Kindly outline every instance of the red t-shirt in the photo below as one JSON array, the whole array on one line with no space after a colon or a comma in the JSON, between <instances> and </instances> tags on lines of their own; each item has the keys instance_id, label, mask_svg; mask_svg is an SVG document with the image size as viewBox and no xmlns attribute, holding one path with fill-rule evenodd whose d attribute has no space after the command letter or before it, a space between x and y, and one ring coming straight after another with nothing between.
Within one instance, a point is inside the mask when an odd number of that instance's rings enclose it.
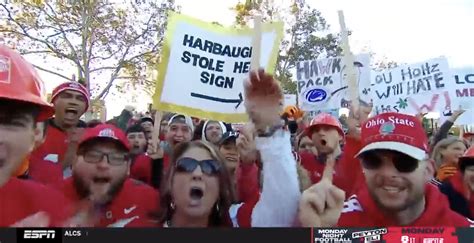
<instances>
[{"instance_id":1,"label":"red t-shirt","mask_svg":"<svg viewBox=\"0 0 474 243\"><path fill-rule=\"evenodd\" d=\"M54 125L53 121L49 119L44 143L37 148L31 153L29 169L29 177L34 180L46 184L51 184L55 185L60 184L63 179L63 170L61 162L63 160L68 147L67 141L68 137L67 133Z\"/></svg>"},{"instance_id":2,"label":"red t-shirt","mask_svg":"<svg viewBox=\"0 0 474 243\"><path fill-rule=\"evenodd\" d=\"M151 187L139 181L132 179L126 179L121 190L109 204L100 210L100 220L95 227L139 227L149 225L150 214L159 211L159 193ZM74 186L72 178L67 178L60 189L64 193L66 197L75 202L79 203L81 200L78 195Z\"/></svg>"},{"instance_id":3,"label":"red t-shirt","mask_svg":"<svg viewBox=\"0 0 474 243\"><path fill-rule=\"evenodd\" d=\"M73 215L73 210L71 202L64 197L60 192L33 181L25 180L21 180L16 178L12 178L2 187L0 187L0 227L7 227L12 225L23 219L41 211L46 212L49 216L51 221L50 226L61 227L66 220Z\"/></svg>"},{"instance_id":4,"label":"red t-shirt","mask_svg":"<svg viewBox=\"0 0 474 243\"><path fill-rule=\"evenodd\" d=\"M137 180L141 181L149 185L153 185L151 183L152 167L151 162L152 164L152 159L148 156L145 154L141 154L136 157L135 158L132 164L130 172L130 177Z\"/></svg>"},{"instance_id":5,"label":"red t-shirt","mask_svg":"<svg viewBox=\"0 0 474 243\"><path fill-rule=\"evenodd\" d=\"M344 204L343 210L338 222L339 227L382 227L400 226L389 217L383 214L378 208L369 193L367 187L362 187L357 194L351 196ZM438 226L465 227L469 226L469 221L464 217L456 213L449 208L449 203L446 198L435 186L428 184L425 191L425 209L421 216L408 226L418 227L433 226Z\"/></svg>"},{"instance_id":6,"label":"red t-shirt","mask_svg":"<svg viewBox=\"0 0 474 243\"><path fill-rule=\"evenodd\" d=\"M352 194L365 183L361 165L359 160L355 156L360 150L362 146L359 140L353 138L347 137L345 143L342 154L337 158L334 170L333 181L334 185L346 192L346 198ZM307 152L300 153L301 160L301 164L308 172L312 183L314 184L320 181L322 177L325 166L325 164L319 161L315 155Z\"/></svg>"}]
</instances>

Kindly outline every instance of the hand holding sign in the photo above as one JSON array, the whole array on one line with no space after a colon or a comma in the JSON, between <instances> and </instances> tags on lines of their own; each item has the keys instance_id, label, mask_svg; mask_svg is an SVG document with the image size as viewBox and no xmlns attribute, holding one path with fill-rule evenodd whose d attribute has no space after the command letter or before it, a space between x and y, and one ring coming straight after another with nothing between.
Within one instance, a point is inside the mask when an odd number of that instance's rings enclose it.
<instances>
[{"instance_id":1,"label":"hand holding sign","mask_svg":"<svg viewBox=\"0 0 474 243\"><path fill-rule=\"evenodd\" d=\"M303 193L300 200L299 213L299 219L302 226L307 227L332 227L336 225L342 211L344 204L345 192L332 184L332 176L333 178L335 160L333 159L328 160L325 167L321 181L307 189Z\"/></svg>"},{"instance_id":2,"label":"hand holding sign","mask_svg":"<svg viewBox=\"0 0 474 243\"><path fill-rule=\"evenodd\" d=\"M264 130L269 127L275 126L281 124L280 114L282 109L283 95L282 91L277 81L273 77L272 75L268 74L262 69L257 72L253 70L250 74L250 78L244 82L245 96L245 105L247 113L254 124L257 131Z\"/></svg>"}]
</instances>

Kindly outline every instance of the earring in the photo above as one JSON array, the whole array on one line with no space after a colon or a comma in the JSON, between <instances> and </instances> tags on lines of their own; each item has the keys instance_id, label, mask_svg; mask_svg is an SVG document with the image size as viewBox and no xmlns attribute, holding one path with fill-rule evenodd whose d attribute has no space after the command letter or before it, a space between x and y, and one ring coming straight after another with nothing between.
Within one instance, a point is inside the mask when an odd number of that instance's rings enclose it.
<instances>
[{"instance_id":1,"label":"earring","mask_svg":"<svg viewBox=\"0 0 474 243\"><path fill-rule=\"evenodd\" d=\"M173 210L175 210L175 203L173 202L170 203L170 208Z\"/></svg>"},{"instance_id":2,"label":"earring","mask_svg":"<svg viewBox=\"0 0 474 243\"><path fill-rule=\"evenodd\" d=\"M220 209L219 208L219 202L217 202L216 205L216 210L218 213Z\"/></svg>"}]
</instances>

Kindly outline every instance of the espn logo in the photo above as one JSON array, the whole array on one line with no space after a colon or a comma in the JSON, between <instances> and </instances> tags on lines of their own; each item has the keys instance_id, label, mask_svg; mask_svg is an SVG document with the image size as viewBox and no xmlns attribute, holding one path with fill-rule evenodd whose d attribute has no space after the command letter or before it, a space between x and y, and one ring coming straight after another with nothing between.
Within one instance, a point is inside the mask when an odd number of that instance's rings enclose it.
<instances>
[{"instance_id":1,"label":"espn logo","mask_svg":"<svg viewBox=\"0 0 474 243\"><path fill-rule=\"evenodd\" d=\"M27 239L44 239L42 238L50 239L54 239L56 235L54 230L25 230L24 234L24 238Z\"/></svg>"},{"instance_id":2,"label":"espn logo","mask_svg":"<svg viewBox=\"0 0 474 243\"><path fill-rule=\"evenodd\" d=\"M58 229L19 229L21 228L17 229L17 242L21 243L22 242L34 242L38 243L42 242L53 243L58 243L62 242L62 235L60 230Z\"/></svg>"}]
</instances>

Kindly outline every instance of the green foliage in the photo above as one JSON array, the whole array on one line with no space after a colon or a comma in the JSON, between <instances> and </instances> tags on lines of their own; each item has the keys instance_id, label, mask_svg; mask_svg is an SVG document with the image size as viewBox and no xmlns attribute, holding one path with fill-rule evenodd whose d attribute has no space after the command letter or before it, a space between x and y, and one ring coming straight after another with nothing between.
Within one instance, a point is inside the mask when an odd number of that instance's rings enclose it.
<instances>
[{"instance_id":1,"label":"green foliage","mask_svg":"<svg viewBox=\"0 0 474 243\"><path fill-rule=\"evenodd\" d=\"M168 10L177 10L173 0L147 1L133 1L120 4L109 1L97 1L79 0L77 1L10 1L11 3L0 3L0 15L5 17L0 20L0 38L10 45L15 46L18 51L24 55L34 54L40 56L44 59L54 57L73 66L77 69L78 78L83 80L87 83L97 100L105 97L118 80L127 80L119 84L123 90L142 87L153 89L145 86L153 82L146 80L150 70L156 67L160 52L166 24ZM71 73L62 73L61 67L54 67L46 62L41 65L37 64L37 68L71 81Z\"/></svg>"},{"instance_id":2,"label":"green foliage","mask_svg":"<svg viewBox=\"0 0 474 243\"><path fill-rule=\"evenodd\" d=\"M232 8L236 13L235 23L240 26L247 25L255 12L260 13L264 21L283 21L285 25L285 37L280 46L280 53L277 60L276 76L281 82L283 88L286 93L296 94L296 83L291 71L295 66L298 61L335 56L339 55L342 51L338 44L338 36L331 34L324 34L328 31L329 27L321 13L317 10L312 8L303 0L295 0L288 6L281 8L273 5L273 1L268 0L252 1L248 0L244 3L238 3Z\"/></svg>"}]
</instances>

